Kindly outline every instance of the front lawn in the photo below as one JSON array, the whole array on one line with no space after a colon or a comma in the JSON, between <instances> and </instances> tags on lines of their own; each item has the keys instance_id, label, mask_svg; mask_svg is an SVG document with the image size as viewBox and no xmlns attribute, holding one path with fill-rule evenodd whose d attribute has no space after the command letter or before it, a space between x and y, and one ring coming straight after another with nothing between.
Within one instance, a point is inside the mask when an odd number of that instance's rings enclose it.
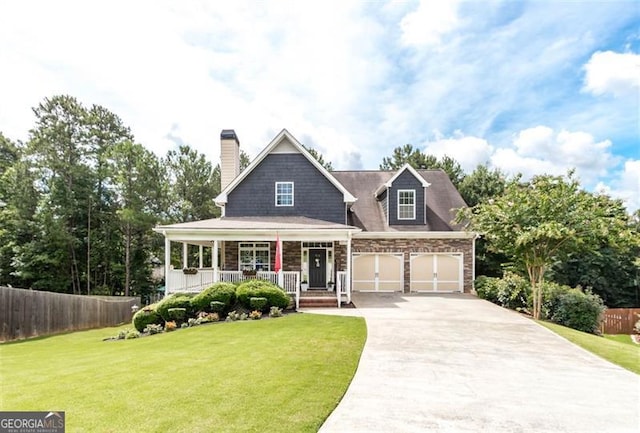
<instances>
[{"instance_id":1,"label":"front lawn","mask_svg":"<svg viewBox=\"0 0 640 433\"><path fill-rule=\"evenodd\" d=\"M558 325L542 321L537 322L577 345L611 362L638 374L640 374L640 346L634 344L630 344L578 331Z\"/></svg>"},{"instance_id":2,"label":"front lawn","mask_svg":"<svg viewBox=\"0 0 640 433\"><path fill-rule=\"evenodd\" d=\"M232 431L255 432L269 431L290 432L316 431L341 399L355 372L366 336L366 326L362 318L301 314L294 314L275 319L210 324L132 340L100 341L105 337L116 335L120 328L107 328L0 345L0 410L66 411L67 431L80 432L191 432Z\"/></svg>"}]
</instances>

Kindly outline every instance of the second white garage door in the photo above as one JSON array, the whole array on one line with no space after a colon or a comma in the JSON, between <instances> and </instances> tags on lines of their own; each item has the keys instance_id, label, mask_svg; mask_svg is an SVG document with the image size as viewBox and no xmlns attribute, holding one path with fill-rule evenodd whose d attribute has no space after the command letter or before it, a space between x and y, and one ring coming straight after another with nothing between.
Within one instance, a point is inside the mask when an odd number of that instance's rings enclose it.
<instances>
[{"instance_id":1,"label":"second white garage door","mask_svg":"<svg viewBox=\"0 0 640 433\"><path fill-rule=\"evenodd\" d=\"M353 290L358 291L403 291L403 279L404 257L403 253L353 253Z\"/></svg>"},{"instance_id":2,"label":"second white garage door","mask_svg":"<svg viewBox=\"0 0 640 433\"><path fill-rule=\"evenodd\" d=\"M446 292L459 291L463 291L463 255L459 253L446 253L436 254L412 253L410 257L410 279L411 277L410 287L411 291L418 292L426 292L441 291Z\"/></svg>"}]
</instances>

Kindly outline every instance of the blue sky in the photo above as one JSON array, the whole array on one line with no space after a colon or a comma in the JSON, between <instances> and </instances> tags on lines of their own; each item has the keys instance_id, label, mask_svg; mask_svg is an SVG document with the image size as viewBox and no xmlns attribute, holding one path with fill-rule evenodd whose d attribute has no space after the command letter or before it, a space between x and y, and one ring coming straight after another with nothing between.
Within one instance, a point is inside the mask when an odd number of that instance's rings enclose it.
<instances>
[{"instance_id":1,"label":"blue sky","mask_svg":"<svg viewBox=\"0 0 640 433\"><path fill-rule=\"evenodd\" d=\"M219 158L218 137L221 129L235 128L243 149L253 156L284 127L301 141L320 150L338 169L358 168L373 169L398 146L409 143L431 154L453 156L469 171L482 162L511 173L522 172L526 177L540 173L562 174L574 167L586 188L605 191L626 201L630 210L640 207L640 1L561 2L417 1L364 2L360 1L279 2L135 1L47 1L0 2L0 131L12 139L26 140L34 121L31 108L47 96L69 93L88 105L101 104L120 116L132 129L138 141L162 156L177 143L189 143L216 164Z\"/></svg>"}]
</instances>

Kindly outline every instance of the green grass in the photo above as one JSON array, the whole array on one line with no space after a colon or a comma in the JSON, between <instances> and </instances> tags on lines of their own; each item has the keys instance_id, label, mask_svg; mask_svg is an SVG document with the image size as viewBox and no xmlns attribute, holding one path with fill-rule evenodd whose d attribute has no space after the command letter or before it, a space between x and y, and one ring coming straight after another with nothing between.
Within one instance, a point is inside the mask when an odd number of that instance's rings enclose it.
<instances>
[{"instance_id":1,"label":"green grass","mask_svg":"<svg viewBox=\"0 0 640 433\"><path fill-rule=\"evenodd\" d=\"M567 328L559 325L541 321L537 322L577 345L611 362L640 375L640 346L633 344L628 344L625 342L617 341L618 338L605 338Z\"/></svg>"},{"instance_id":2,"label":"green grass","mask_svg":"<svg viewBox=\"0 0 640 433\"><path fill-rule=\"evenodd\" d=\"M0 410L49 410L66 411L68 432L201 432L222 431L260 432L264 431L295 432L316 431L342 398L355 372L366 336L366 326L362 318L300 314L294 314L277 319L211 324L133 340L101 341L105 337L116 335L120 328L109 328L61 335L0 345Z\"/></svg>"},{"instance_id":3,"label":"green grass","mask_svg":"<svg viewBox=\"0 0 640 433\"><path fill-rule=\"evenodd\" d=\"M619 342L636 346L636 343L633 342L630 335L621 334L619 335L604 335L604 338L609 339L607 340L615 341Z\"/></svg>"}]
</instances>

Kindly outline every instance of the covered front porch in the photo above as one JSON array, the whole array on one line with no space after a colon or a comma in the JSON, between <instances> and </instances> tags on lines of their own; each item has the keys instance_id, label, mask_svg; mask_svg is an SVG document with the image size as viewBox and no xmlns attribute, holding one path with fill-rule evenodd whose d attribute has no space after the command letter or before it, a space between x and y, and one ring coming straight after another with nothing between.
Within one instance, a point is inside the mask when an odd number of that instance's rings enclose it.
<instances>
[{"instance_id":1,"label":"covered front porch","mask_svg":"<svg viewBox=\"0 0 640 433\"><path fill-rule=\"evenodd\" d=\"M313 296L314 291L331 292L338 307L344 302L351 303L351 245L352 233L361 231L354 227L301 217L264 217L260 218L224 218L155 227L155 231L165 236L165 294L184 292L200 292L217 281L237 283L249 279L264 279L281 287L292 297L295 307L299 308L301 295Z\"/></svg>"}]
</instances>

